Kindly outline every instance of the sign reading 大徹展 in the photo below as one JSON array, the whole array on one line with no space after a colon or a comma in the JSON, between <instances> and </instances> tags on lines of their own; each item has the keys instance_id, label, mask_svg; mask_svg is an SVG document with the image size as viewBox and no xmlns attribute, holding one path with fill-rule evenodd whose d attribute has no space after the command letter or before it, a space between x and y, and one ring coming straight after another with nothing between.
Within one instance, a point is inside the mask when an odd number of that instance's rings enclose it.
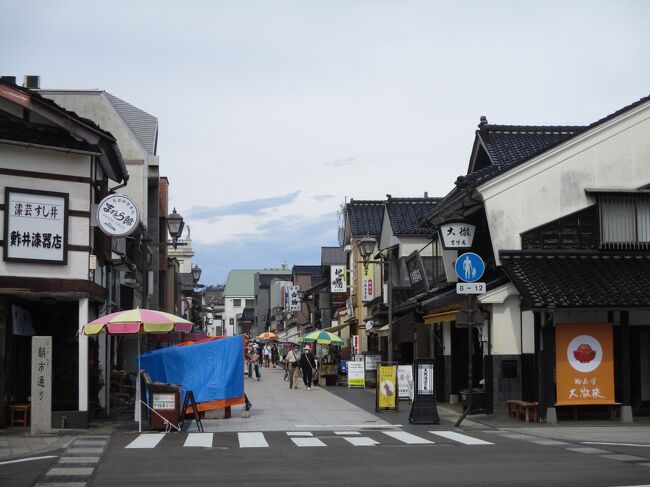
<instances>
[{"instance_id":1,"label":"sign reading \u5927\u5fb9\u5c55","mask_svg":"<svg viewBox=\"0 0 650 487\"><path fill-rule=\"evenodd\" d=\"M127 236L135 231L140 221L140 212L135 202L128 196L121 194L113 194L104 198L99 204L97 208L97 222L100 228L105 234L118 237Z\"/></svg>"},{"instance_id":2,"label":"sign reading \u5927\u5fb9\u5c55","mask_svg":"<svg viewBox=\"0 0 650 487\"><path fill-rule=\"evenodd\" d=\"M63 264L67 264L67 223L69 194L5 187L4 234L3 257L5 261L15 261Z\"/></svg>"},{"instance_id":3,"label":"sign reading \u5927\u5fb9\u5c55","mask_svg":"<svg viewBox=\"0 0 650 487\"><path fill-rule=\"evenodd\" d=\"M464 249L471 248L475 233L475 225L464 222L448 222L439 226L439 231L444 249Z\"/></svg>"},{"instance_id":4,"label":"sign reading \u5927\u5fb9\u5c55","mask_svg":"<svg viewBox=\"0 0 650 487\"><path fill-rule=\"evenodd\" d=\"M422 363L418 365L418 395L434 395L433 378L433 363Z\"/></svg>"},{"instance_id":5,"label":"sign reading \u5927\u5fb9\u5c55","mask_svg":"<svg viewBox=\"0 0 650 487\"><path fill-rule=\"evenodd\" d=\"M330 268L330 292L335 293L343 293L347 291L346 266L342 265L331 265Z\"/></svg>"}]
</instances>

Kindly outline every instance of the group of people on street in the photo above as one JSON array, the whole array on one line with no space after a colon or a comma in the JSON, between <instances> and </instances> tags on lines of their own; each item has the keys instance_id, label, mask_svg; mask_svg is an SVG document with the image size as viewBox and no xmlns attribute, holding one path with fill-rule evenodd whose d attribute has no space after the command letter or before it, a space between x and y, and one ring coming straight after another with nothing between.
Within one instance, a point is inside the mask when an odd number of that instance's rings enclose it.
<instances>
[{"instance_id":1,"label":"group of people on street","mask_svg":"<svg viewBox=\"0 0 650 487\"><path fill-rule=\"evenodd\" d=\"M258 381L261 380L260 366L266 368L272 367L276 368L280 361L280 353L276 344L263 343L259 343L257 347L253 342L249 342L245 350L245 362L248 372L249 380L253 382L253 373Z\"/></svg>"},{"instance_id":2,"label":"group of people on street","mask_svg":"<svg viewBox=\"0 0 650 487\"><path fill-rule=\"evenodd\" d=\"M303 355L301 354L299 345L295 345L287 354L285 358L285 375L284 380L289 382L289 389L298 389L299 380L301 375L306 390L311 390L312 383L317 370L317 361L311 352L311 347L305 346Z\"/></svg>"}]
</instances>

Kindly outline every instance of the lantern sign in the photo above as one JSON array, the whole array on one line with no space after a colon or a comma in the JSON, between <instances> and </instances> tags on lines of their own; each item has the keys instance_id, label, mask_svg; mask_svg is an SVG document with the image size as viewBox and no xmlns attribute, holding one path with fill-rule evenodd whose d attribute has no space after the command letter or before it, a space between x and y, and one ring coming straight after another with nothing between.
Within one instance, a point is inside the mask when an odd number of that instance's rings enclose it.
<instances>
[{"instance_id":1,"label":"lantern sign","mask_svg":"<svg viewBox=\"0 0 650 487\"><path fill-rule=\"evenodd\" d=\"M472 247L475 233L475 225L464 222L447 222L439 226L440 239L444 249L467 249Z\"/></svg>"},{"instance_id":2,"label":"lantern sign","mask_svg":"<svg viewBox=\"0 0 650 487\"><path fill-rule=\"evenodd\" d=\"M128 196L121 194L113 194L104 198L99 204L97 208L97 222L102 232L108 235L118 237L127 236L133 233L140 222L140 212L135 202Z\"/></svg>"},{"instance_id":3,"label":"lantern sign","mask_svg":"<svg viewBox=\"0 0 650 487\"><path fill-rule=\"evenodd\" d=\"M429 288L425 270L419 251L415 250L406 258L405 262L409 279L411 284L411 287L414 293L417 294L428 292Z\"/></svg>"}]
</instances>

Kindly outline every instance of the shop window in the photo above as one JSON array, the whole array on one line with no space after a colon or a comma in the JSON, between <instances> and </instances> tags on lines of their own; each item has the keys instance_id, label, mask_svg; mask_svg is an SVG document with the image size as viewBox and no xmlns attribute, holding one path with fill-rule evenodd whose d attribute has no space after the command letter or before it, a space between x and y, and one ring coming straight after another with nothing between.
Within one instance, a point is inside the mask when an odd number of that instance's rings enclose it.
<instances>
[{"instance_id":1,"label":"shop window","mask_svg":"<svg viewBox=\"0 0 650 487\"><path fill-rule=\"evenodd\" d=\"M233 299L233 307L241 307L241 299Z\"/></svg>"}]
</instances>

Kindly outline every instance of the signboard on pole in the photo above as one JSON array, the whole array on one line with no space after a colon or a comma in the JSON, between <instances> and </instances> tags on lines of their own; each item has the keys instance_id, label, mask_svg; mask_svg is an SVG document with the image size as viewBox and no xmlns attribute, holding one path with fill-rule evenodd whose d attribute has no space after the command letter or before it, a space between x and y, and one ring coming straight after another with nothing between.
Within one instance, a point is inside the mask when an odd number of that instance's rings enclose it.
<instances>
[{"instance_id":1,"label":"signboard on pole","mask_svg":"<svg viewBox=\"0 0 650 487\"><path fill-rule=\"evenodd\" d=\"M395 362L380 362L377 367L376 409L376 411L389 410L398 411L397 370L398 364Z\"/></svg>"},{"instance_id":2,"label":"signboard on pole","mask_svg":"<svg viewBox=\"0 0 650 487\"><path fill-rule=\"evenodd\" d=\"M374 287L374 264L362 266L362 288L361 292L362 296L362 301L365 302L371 301L375 298Z\"/></svg>"},{"instance_id":3,"label":"signboard on pole","mask_svg":"<svg viewBox=\"0 0 650 487\"><path fill-rule=\"evenodd\" d=\"M458 222L447 222L441 225L440 226L440 236L444 249L464 249L471 248L475 233L475 225L460 221Z\"/></svg>"},{"instance_id":4,"label":"signboard on pole","mask_svg":"<svg viewBox=\"0 0 650 487\"><path fill-rule=\"evenodd\" d=\"M414 392L414 396L409 417L409 423L414 424L440 424L437 408L435 391L434 370L434 359L416 359L413 366L415 370Z\"/></svg>"},{"instance_id":5,"label":"signboard on pole","mask_svg":"<svg viewBox=\"0 0 650 487\"><path fill-rule=\"evenodd\" d=\"M413 399L413 365L398 365L398 399Z\"/></svg>"},{"instance_id":6,"label":"signboard on pole","mask_svg":"<svg viewBox=\"0 0 650 487\"><path fill-rule=\"evenodd\" d=\"M346 266L342 265L331 265L330 268L330 293L344 293L347 291L347 287Z\"/></svg>"},{"instance_id":7,"label":"signboard on pole","mask_svg":"<svg viewBox=\"0 0 650 487\"><path fill-rule=\"evenodd\" d=\"M359 335L353 335L351 338L351 345L352 349L351 352L353 356L354 356L358 355L359 351L360 343L360 339Z\"/></svg>"},{"instance_id":8,"label":"signboard on pole","mask_svg":"<svg viewBox=\"0 0 650 487\"><path fill-rule=\"evenodd\" d=\"M415 250L405 259L405 264L407 269L407 273L411 284L412 291L416 294L427 292L429 288L425 270L419 251Z\"/></svg>"},{"instance_id":9,"label":"signboard on pole","mask_svg":"<svg viewBox=\"0 0 650 487\"><path fill-rule=\"evenodd\" d=\"M348 388L356 387L360 387L365 388L365 372L364 367L362 361L347 361L348 373Z\"/></svg>"}]
</instances>

